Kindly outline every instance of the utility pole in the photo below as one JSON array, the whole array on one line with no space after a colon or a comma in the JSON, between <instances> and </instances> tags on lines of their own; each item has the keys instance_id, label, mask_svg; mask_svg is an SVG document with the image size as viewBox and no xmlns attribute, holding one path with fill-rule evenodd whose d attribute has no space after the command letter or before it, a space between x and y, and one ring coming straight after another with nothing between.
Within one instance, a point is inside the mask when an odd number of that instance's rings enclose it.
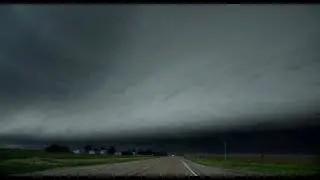
<instances>
[{"instance_id":1,"label":"utility pole","mask_svg":"<svg viewBox=\"0 0 320 180\"><path fill-rule=\"evenodd\" d=\"M226 161L227 157L227 142L225 140L224 145L224 158Z\"/></svg>"}]
</instances>

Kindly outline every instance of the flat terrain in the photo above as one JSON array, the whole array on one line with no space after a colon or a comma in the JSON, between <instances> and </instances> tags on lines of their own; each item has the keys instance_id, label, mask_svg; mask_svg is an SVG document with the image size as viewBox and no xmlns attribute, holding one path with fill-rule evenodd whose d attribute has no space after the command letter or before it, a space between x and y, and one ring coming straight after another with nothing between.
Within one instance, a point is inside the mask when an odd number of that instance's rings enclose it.
<instances>
[{"instance_id":1,"label":"flat terrain","mask_svg":"<svg viewBox=\"0 0 320 180\"><path fill-rule=\"evenodd\" d=\"M317 157L313 156L291 155L266 155L262 158L257 155L228 155L226 161L223 155L210 155L206 156L200 155L170 156L159 157L153 156L121 156L99 155L89 155L83 154L79 155L64 153L47 153L43 151L35 150L14 150L6 151L0 150L0 173L6 175L33 175L38 176L47 175L58 176L56 175L95 176L246 176L275 175L279 174L284 175L303 175L314 174L320 171L317 165Z\"/></svg>"},{"instance_id":2,"label":"flat terrain","mask_svg":"<svg viewBox=\"0 0 320 180\"><path fill-rule=\"evenodd\" d=\"M150 176L157 177L161 176L170 177L175 176L179 177L190 176L237 176L256 175L245 172L238 172L229 170L225 170L221 168L211 167L201 165L190 161L182 157L176 156L172 157L168 155L167 157L163 157L145 160L136 161L119 163L103 165L89 166L84 167L62 168L49 170L38 172L23 174L29 176L31 175L35 177L48 176L65 176L69 175L76 176L135 176Z\"/></svg>"},{"instance_id":3,"label":"flat terrain","mask_svg":"<svg viewBox=\"0 0 320 180\"><path fill-rule=\"evenodd\" d=\"M152 156L121 156L99 155L94 155L80 154L78 155L70 153L48 153L41 150L8 150L0 149L0 174L4 175L13 174L17 174L44 170L57 168L68 167L86 166L89 165L106 164L133 161L155 158L157 157Z\"/></svg>"},{"instance_id":4,"label":"flat terrain","mask_svg":"<svg viewBox=\"0 0 320 180\"><path fill-rule=\"evenodd\" d=\"M226 161L224 155L207 155L209 156L201 155L188 155L187 158L188 159L203 165L210 166L219 167L227 169L242 170L256 172L262 172L268 174L294 175L303 175L314 174L320 172L318 161L319 157L311 155L265 155L262 157L259 155L228 155Z\"/></svg>"}]
</instances>

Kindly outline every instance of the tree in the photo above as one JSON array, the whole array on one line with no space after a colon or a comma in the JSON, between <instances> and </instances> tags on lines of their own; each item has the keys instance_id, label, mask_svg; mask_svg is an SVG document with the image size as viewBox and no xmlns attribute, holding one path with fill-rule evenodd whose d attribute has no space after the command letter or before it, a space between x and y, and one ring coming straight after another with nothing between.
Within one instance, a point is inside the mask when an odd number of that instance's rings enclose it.
<instances>
[{"instance_id":1,"label":"tree","mask_svg":"<svg viewBox=\"0 0 320 180\"><path fill-rule=\"evenodd\" d=\"M143 149L139 149L138 152L138 154L143 155L153 155L154 153L152 149L148 149L144 150Z\"/></svg>"},{"instance_id":2,"label":"tree","mask_svg":"<svg viewBox=\"0 0 320 180\"><path fill-rule=\"evenodd\" d=\"M94 148L94 151L97 152L99 151L98 148Z\"/></svg>"},{"instance_id":3,"label":"tree","mask_svg":"<svg viewBox=\"0 0 320 180\"><path fill-rule=\"evenodd\" d=\"M50 152L71 152L68 146L62 146L55 144L53 144L45 148L45 151Z\"/></svg>"},{"instance_id":4,"label":"tree","mask_svg":"<svg viewBox=\"0 0 320 180\"><path fill-rule=\"evenodd\" d=\"M142 155L144 155L144 150L143 149L139 149L137 153L137 154Z\"/></svg>"},{"instance_id":5,"label":"tree","mask_svg":"<svg viewBox=\"0 0 320 180\"><path fill-rule=\"evenodd\" d=\"M103 146L102 145L101 150L105 150L107 149Z\"/></svg>"},{"instance_id":6,"label":"tree","mask_svg":"<svg viewBox=\"0 0 320 180\"><path fill-rule=\"evenodd\" d=\"M159 152L154 152L154 155L157 156L166 156L169 154L167 152L163 151L157 151Z\"/></svg>"},{"instance_id":7,"label":"tree","mask_svg":"<svg viewBox=\"0 0 320 180\"><path fill-rule=\"evenodd\" d=\"M152 149L148 149L143 153L146 155L153 155L153 150Z\"/></svg>"},{"instance_id":8,"label":"tree","mask_svg":"<svg viewBox=\"0 0 320 180\"><path fill-rule=\"evenodd\" d=\"M113 146L111 146L108 150L108 154L114 155L116 151L115 147Z\"/></svg>"},{"instance_id":9,"label":"tree","mask_svg":"<svg viewBox=\"0 0 320 180\"><path fill-rule=\"evenodd\" d=\"M92 150L92 146L90 145L86 145L85 147L84 145L84 149L86 152L90 152L88 151Z\"/></svg>"},{"instance_id":10,"label":"tree","mask_svg":"<svg viewBox=\"0 0 320 180\"><path fill-rule=\"evenodd\" d=\"M132 150L128 150L120 152L123 154L121 155L133 155L133 154Z\"/></svg>"}]
</instances>

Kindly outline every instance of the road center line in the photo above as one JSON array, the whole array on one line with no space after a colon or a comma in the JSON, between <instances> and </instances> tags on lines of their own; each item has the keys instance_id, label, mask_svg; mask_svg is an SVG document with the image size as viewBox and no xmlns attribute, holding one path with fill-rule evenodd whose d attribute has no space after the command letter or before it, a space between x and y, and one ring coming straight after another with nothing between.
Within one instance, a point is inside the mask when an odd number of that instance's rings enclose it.
<instances>
[{"instance_id":1,"label":"road center line","mask_svg":"<svg viewBox=\"0 0 320 180\"><path fill-rule=\"evenodd\" d=\"M198 176L185 162L181 160L180 160L183 164L194 176Z\"/></svg>"}]
</instances>

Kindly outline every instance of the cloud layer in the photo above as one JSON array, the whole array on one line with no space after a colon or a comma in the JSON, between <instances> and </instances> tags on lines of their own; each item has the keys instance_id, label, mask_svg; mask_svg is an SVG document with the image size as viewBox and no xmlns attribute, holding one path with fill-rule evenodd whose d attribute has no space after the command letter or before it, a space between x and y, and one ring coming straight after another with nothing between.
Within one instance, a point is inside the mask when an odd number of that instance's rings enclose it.
<instances>
[{"instance_id":1,"label":"cloud layer","mask_svg":"<svg viewBox=\"0 0 320 180\"><path fill-rule=\"evenodd\" d=\"M143 133L164 133L207 129L217 129L266 121L291 121L288 117L303 113L315 113L319 109L320 93L319 68L320 54L317 49L320 45L319 6L116 6L37 6L13 5L1 7L0 54L0 103L1 109L0 136L29 136L35 138L73 139L97 136L115 137Z\"/></svg>"}]
</instances>

